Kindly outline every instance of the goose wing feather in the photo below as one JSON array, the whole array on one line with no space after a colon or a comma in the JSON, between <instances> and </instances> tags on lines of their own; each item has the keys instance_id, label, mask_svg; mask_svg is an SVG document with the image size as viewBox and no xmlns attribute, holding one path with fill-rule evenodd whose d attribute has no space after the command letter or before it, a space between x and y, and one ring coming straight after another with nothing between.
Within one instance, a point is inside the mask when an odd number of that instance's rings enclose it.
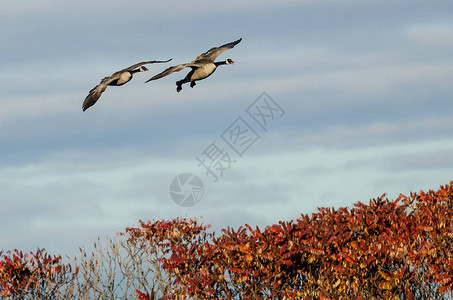
<instances>
[{"instance_id":1,"label":"goose wing feather","mask_svg":"<svg viewBox=\"0 0 453 300\"><path fill-rule=\"evenodd\" d=\"M198 65L192 63L188 63L186 64L182 64L174 66L172 66L166 69L162 72L156 75L149 79L144 83L146 83L150 81L158 79L166 76L175 72L178 72L186 68L187 67L198 67Z\"/></svg>"},{"instance_id":2,"label":"goose wing feather","mask_svg":"<svg viewBox=\"0 0 453 300\"><path fill-rule=\"evenodd\" d=\"M120 71L130 71L145 64L160 63L165 63L170 61L173 59L168 59L170 60L160 61L156 60L150 61L141 62L133 65Z\"/></svg>"},{"instance_id":3,"label":"goose wing feather","mask_svg":"<svg viewBox=\"0 0 453 300\"><path fill-rule=\"evenodd\" d=\"M91 89L89 93L85 99L82 106L83 110L84 111L95 104L100 97L102 93L106 90L108 83L114 80L114 77L110 76L111 77L105 77L101 82L101 83L92 89Z\"/></svg>"},{"instance_id":4,"label":"goose wing feather","mask_svg":"<svg viewBox=\"0 0 453 300\"><path fill-rule=\"evenodd\" d=\"M227 50L232 48L240 42L241 42L242 38L239 39L233 42L228 43L218 47L214 47L209 50L206 52L200 55L194 60L193 59L192 63L195 63L202 60L207 60L214 61L218 55Z\"/></svg>"},{"instance_id":5,"label":"goose wing feather","mask_svg":"<svg viewBox=\"0 0 453 300\"><path fill-rule=\"evenodd\" d=\"M84 111L95 104L110 83L120 78L121 73L128 69L129 68L118 71L109 76L103 78L99 84L95 87L89 91L89 93L85 99L82 106L83 110Z\"/></svg>"}]
</instances>

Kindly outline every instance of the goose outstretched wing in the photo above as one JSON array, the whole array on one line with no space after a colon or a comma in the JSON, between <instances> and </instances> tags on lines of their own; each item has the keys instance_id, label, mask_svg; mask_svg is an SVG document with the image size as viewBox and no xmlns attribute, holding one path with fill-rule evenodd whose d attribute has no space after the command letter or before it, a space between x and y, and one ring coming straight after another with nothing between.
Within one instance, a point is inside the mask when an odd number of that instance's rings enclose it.
<instances>
[{"instance_id":1,"label":"goose outstretched wing","mask_svg":"<svg viewBox=\"0 0 453 300\"><path fill-rule=\"evenodd\" d=\"M125 71L130 71L145 64L160 63L166 63L172 60L172 57L171 59L164 61L160 61L156 60L150 61L141 62L133 65L118 72Z\"/></svg>"},{"instance_id":2,"label":"goose outstretched wing","mask_svg":"<svg viewBox=\"0 0 453 300\"><path fill-rule=\"evenodd\" d=\"M150 81L158 79L166 76L175 72L178 72L186 68L187 67L198 67L198 65L192 63L188 63L186 64L182 64L174 66L172 66L168 68L162 72L154 76L146 81L144 82L146 83Z\"/></svg>"},{"instance_id":3,"label":"goose outstretched wing","mask_svg":"<svg viewBox=\"0 0 453 300\"><path fill-rule=\"evenodd\" d=\"M89 93L85 99L82 106L83 111L84 111L95 104L100 97L103 92L105 91L107 87L109 82L110 82L116 79L115 78L109 77L105 77L101 82L101 83L92 89L91 89Z\"/></svg>"},{"instance_id":4,"label":"goose outstretched wing","mask_svg":"<svg viewBox=\"0 0 453 300\"><path fill-rule=\"evenodd\" d=\"M233 42L228 43L218 47L214 47L209 50L206 52L200 55L194 60L193 59L192 63L196 63L201 60L207 60L214 61L217 57L219 55L223 52L234 47L236 45L241 42L242 38L239 39Z\"/></svg>"}]
</instances>

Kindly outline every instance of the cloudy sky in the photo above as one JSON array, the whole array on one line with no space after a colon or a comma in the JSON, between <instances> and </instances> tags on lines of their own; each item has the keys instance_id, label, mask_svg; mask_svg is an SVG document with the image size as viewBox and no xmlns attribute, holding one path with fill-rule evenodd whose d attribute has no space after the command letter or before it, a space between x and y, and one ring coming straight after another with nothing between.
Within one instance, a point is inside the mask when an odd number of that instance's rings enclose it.
<instances>
[{"instance_id":1,"label":"cloudy sky","mask_svg":"<svg viewBox=\"0 0 453 300\"><path fill-rule=\"evenodd\" d=\"M76 254L78 246L89 247L98 237L113 236L139 220L181 217L197 217L219 229L228 226L237 227L245 223L262 226L298 217L302 213L314 213L319 206L350 206L357 201L366 202L385 193L391 198L421 190L436 189L453 179L453 6L452 1L365 1L361 0L233 1L221 3L201 0L156 2L148 0L106 1L6 0L0 12L0 107L0 249L34 250L38 247L47 249L51 253ZM146 84L146 80L171 65L189 62L206 50L241 38L242 42L219 56L218 60L233 59L237 64L219 67L215 74L192 89L187 85L177 94L175 82L185 76L186 70ZM138 74L125 86L108 88L99 101L85 112L80 108L87 93L105 76L141 61L173 59L172 63L147 65L150 71ZM204 184L204 195L197 205L187 208L176 205L169 196L170 183L180 173L194 173ZM216 181L196 159L204 157L213 144L232 162ZM253 145L244 140L241 157L224 140L238 119L248 126ZM267 101L280 107L263 129L247 112L248 108L254 109L264 91Z\"/></svg>"}]
</instances>

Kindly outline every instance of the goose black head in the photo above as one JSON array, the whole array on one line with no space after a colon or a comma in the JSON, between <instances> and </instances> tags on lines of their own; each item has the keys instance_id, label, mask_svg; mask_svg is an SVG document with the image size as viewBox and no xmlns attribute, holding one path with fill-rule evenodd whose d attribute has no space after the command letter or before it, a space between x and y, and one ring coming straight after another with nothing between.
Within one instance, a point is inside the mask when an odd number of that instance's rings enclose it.
<instances>
[{"instance_id":1,"label":"goose black head","mask_svg":"<svg viewBox=\"0 0 453 300\"><path fill-rule=\"evenodd\" d=\"M144 67L146 66L141 66L139 69L140 72L148 71L148 68Z\"/></svg>"},{"instance_id":2,"label":"goose black head","mask_svg":"<svg viewBox=\"0 0 453 300\"><path fill-rule=\"evenodd\" d=\"M228 59L224 62L227 64L234 64L235 63L232 59Z\"/></svg>"}]
</instances>

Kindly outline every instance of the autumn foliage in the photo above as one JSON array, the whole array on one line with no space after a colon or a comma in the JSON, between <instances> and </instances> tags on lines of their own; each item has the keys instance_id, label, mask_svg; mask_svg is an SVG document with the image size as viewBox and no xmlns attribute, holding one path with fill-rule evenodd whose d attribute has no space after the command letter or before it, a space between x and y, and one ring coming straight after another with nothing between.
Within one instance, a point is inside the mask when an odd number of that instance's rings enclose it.
<instances>
[{"instance_id":1,"label":"autumn foliage","mask_svg":"<svg viewBox=\"0 0 453 300\"><path fill-rule=\"evenodd\" d=\"M163 266L171 276L172 291L163 298L172 299L182 295L203 299L264 299L268 298L277 299L431 299L440 298L453 289L453 182L437 191L413 193L408 196L400 195L394 202L382 197L370 201L369 205L358 202L352 209L342 208L337 209L322 208L311 216L303 215L296 220L269 226L262 230L246 225L235 230L227 228L219 238L206 231L207 227L200 225L194 220L181 219L153 222L141 222L140 227L126 229L132 239L136 239L164 249L166 256L161 258Z\"/></svg>"},{"instance_id":2,"label":"autumn foliage","mask_svg":"<svg viewBox=\"0 0 453 300\"><path fill-rule=\"evenodd\" d=\"M196 220L180 218L165 220L139 222L139 226L127 229L121 236L125 244L153 255L159 275L147 280L158 280L160 284L141 285L135 289L134 296L139 300L170 299L445 299L448 295L453 296L453 182L436 191L412 193L408 196L400 195L396 200L389 200L383 196L372 200L368 204L356 203L353 208L320 208L316 214L301 215L298 219L269 226L263 229L246 225L235 230L230 228L225 229L218 235ZM10 295L21 289L36 289L36 285L27 272L34 261L14 258L15 253L9 252L0 256L0 291L5 295ZM45 267L37 278L51 275L61 269Z\"/></svg>"},{"instance_id":3,"label":"autumn foliage","mask_svg":"<svg viewBox=\"0 0 453 300\"><path fill-rule=\"evenodd\" d=\"M61 256L49 256L44 249L39 249L34 253L24 253L18 250L4 252L0 250L0 295L9 299L22 299L27 295L31 298L52 298L61 285L65 283L68 274L72 274L73 270L69 264L63 264Z\"/></svg>"}]
</instances>

